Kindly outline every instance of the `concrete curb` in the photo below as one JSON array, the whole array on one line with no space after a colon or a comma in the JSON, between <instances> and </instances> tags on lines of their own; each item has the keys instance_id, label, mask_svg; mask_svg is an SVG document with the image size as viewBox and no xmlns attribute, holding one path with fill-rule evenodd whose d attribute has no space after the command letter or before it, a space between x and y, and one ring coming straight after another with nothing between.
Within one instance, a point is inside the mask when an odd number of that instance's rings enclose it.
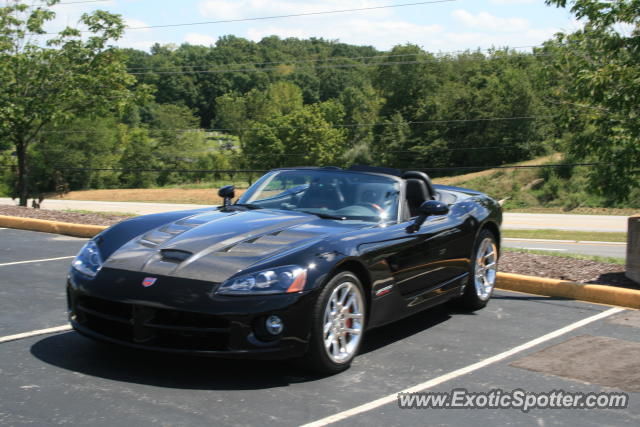
<instances>
[{"instance_id":1,"label":"concrete curb","mask_svg":"<svg viewBox=\"0 0 640 427\"><path fill-rule=\"evenodd\" d=\"M18 217L0 215L0 227L19 229L67 235L77 237L91 238L103 230L107 228L106 226L88 225L36 219L32 218Z\"/></svg>"},{"instance_id":2,"label":"concrete curb","mask_svg":"<svg viewBox=\"0 0 640 427\"><path fill-rule=\"evenodd\" d=\"M582 284L568 281L530 276L508 273L498 273L496 287L504 290L508 290L553 297L558 297L610 305L626 307L636 309L640 309L640 290L629 289L603 285L591 284Z\"/></svg>"},{"instance_id":3,"label":"concrete curb","mask_svg":"<svg viewBox=\"0 0 640 427\"><path fill-rule=\"evenodd\" d=\"M498 273L496 287L501 289L553 297L559 297L631 308L640 309L640 290L635 290L602 285L582 284L568 281L507 273ZM87 225L0 215L0 227L3 227L60 234L72 236L89 238L104 230L106 226Z\"/></svg>"}]
</instances>

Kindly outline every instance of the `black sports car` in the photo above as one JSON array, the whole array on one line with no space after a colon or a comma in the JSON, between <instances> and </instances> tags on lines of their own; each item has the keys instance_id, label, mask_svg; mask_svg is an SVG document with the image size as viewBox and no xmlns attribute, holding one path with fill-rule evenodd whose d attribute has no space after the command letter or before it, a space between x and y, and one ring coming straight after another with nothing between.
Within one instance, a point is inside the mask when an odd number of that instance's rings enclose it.
<instances>
[{"instance_id":1,"label":"black sports car","mask_svg":"<svg viewBox=\"0 0 640 427\"><path fill-rule=\"evenodd\" d=\"M88 337L139 348L227 357L275 358L305 358L307 365L325 373L346 369L360 348L365 331L450 300L473 311L486 305L492 293L496 276L502 214L498 203L484 194L461 188L433 185L426 173L411 171L403 173L391 169L356 167L347 170L328 168L289 168L272 170L259 179L233 204L234 187L223 187L219 193L225 200L224 206L135 217L107 229L88 242L72 263L67 283L70 320L75 330Z\"/></svg>"}]
</instances>

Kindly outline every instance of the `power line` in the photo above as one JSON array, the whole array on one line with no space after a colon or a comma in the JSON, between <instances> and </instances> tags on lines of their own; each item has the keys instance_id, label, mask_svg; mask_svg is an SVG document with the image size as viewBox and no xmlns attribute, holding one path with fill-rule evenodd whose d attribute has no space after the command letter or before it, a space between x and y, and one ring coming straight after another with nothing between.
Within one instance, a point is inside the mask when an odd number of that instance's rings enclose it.
<instances>
[{"instance_id":1,"label":"power line","mask_svg":"<svg viewBox=\"0 0 640 427\"><path fill-rule=\"evenodd\" d=\"M551 168L574 167L589 167L613 165L615 163L605 162L601 162L599 163L579 163L557 164L535 165L523 165L501 166L469 166L447 167L423 168L417 169L424 171L436 171L459 170L482 169L528 169Z\"/></svg>"},{"instance_id":2,"label":"power line","mask_svg":"<svg viewBox=\"0 0 640 427\"><path fill-rule=\"evenodd\" d=\"M303 63L330 62L344 60L365 60L384 59L398 57L424 56L431 61L446 59L450 55L467 53L472 54L485 52L504 53L508 53L512 55L508 57L474 58L463 58L466 60L480 60L493 59L520 58L543 56L551 56L551 53L530 53L517 51L517 49L538 48L542 45L532 45L530 46L523 46L495 48L471 49L451 51L431 52L421 51L421 52L401 54L385 54L351 57L334 57L284 60L276 61L237 63L198 65L192 65L186 64L180 65L162 66L157 68L151 67L131 67L127 69L129 72L143 70L162 71L167 70L189 68L195 69L200 68L212 69L219 66L234 67L258 66L267 65L285 65ZM524 56L517 56L513 54L518 54ZM430 56L436 56L432 59Z\"/></svg>"},{"instance_id":3,"label":"power line","mask_svg":"<svg viewBox=\"0 0 640 427\"><path fill-rule=\"evenodd\" d=\"M196 74L234 73L247 72L277 71L282 68L272 66L271 67L253 68L220 68L204 70L193 70L189 71L185 70L177 71L156 71L128 72L132 75L144 75L148 74L165 75ZM314 65L313 69L335 69L344 68L367 67L378 67L402 65L421 64L427 64L441 61L441 58L426 58L423 60L398 61L380 62L342 64L320 65ZM508 57L496 57L476 59L468 59L471 60L504 60L516 58L520 60L524 56L510 56ZM548 52L544 54L530 54L531 57L543 57L554 56ZM283 62L279 65L288 65L287 62ZM246 65L261 65L259 63ZM308 61L310 64L314 61Z\"/></svg>"},{"instance_id":4,"label":"power line","mask_svg":"<svg viewBox=\"0 0 640 427\"><path fill-rule=\"evenodd\" d=\"M558 101L547 98L542 98L543 102L545 102L558 105L570 105L570 106L599 111L602 112L607 112L607 113L611 112L609 109L602 107L593 106L584 104L575 103L567 101Z\"/></svg>"},{"instance_id":5,"label":"power line","mask_svg":"<svg viewBox=\"0 0 640 427\"><path fill-rule=\"evenodd\" d=\"M518 116L514 117L493 117L469 119L428 120L420 121L387 122L367 123L335 124L331 126L338 128L373 127L378 126L395 126L425 124L439 124L456 123L479 122L506 121L529 120L537 120L554 118L556 116ZM184 133L195 132L224 132L247 131L254 131L261 130L264 128L248 127L240 127L236 128L210 128L178 129L148 129L149 131L158 132ZM91 130L49 130L42 133L49 133L72 134L76 133L85 134L99 133L101 131ZM308 127L298 126L281 126L275 128L300 129L313 129Z\"/></svg>"},{"instance_id":6,"label":"power line","mask_svg":"<svg viewBox=\"0 0 640 427\"><path fill-rule=\"evenodd\" d=\"M230 170L216 169L157 169L153 168L145 169L109 168L66 167L60 167L54 166L57 170L80 171L113 172L150 172L169 173L173 172L180 173L206 173L229 174L252 173L264 173L269 170L263 169L234 169ZM552 168L581 167L592 167L613 165L615 163L607 162L600 162L596 163L575 163L557 164L535 165L508 165L466 166L451 167L419 168L404 167L405 170L434 171L460 170L483 169L529 169ZM14 165L1 165L2 168L10 168L15 167Z\"/></svg>"},{"instance_id":7,"label":"power line","mask_svg":"<svg viewBox=\"0 0 640 427\"><path fill-rule=\"evenodd\" d=\"M427 1L390 5L366 7L312 12L255 17L210 21L193 22L189 23L166 24L131 27L125 27L126 29L131 30L181 27L185 26L208 25L241 22L264 20L269 20L287 18L311 16L357 12L385 9L407 7L432 4L454 2L458 0L433 0ZM51 33L41 33L41 35L50 35L58 33L49 32ZM88 30L81 31L81 33L92 32Z\"/></svg>"},{"instance_id":8,"label":"power line","mask_svg":"<svg viewBox=\"0 0 640 427\"><path fill-rule=\"evenodd\" d=\"M477 151L488 150L511 149L521 149L534 146L533 142L527 142L522 145L488 146L482 147L466 147L444 148L437 148L437 152L444 151ZM305 156L310 154L301 152L295 153L271 153L251 154L242 152L244 153L236 153L241 155L244 157L286 157ZM419 150L385 150L384 153L403 154L420 154ZM65 147L60 147L58 148L50 148L36 150L40 152L47 152L58 153L69 150ZM209 153L212 151L200 151L196 152L190 152L189 155L200 155ZM430 148L428 145L422 148ZM539 141L539 143L543 143L543 141Z\"/></svg>"},{"instance_id":9,"label":"power line","mask_svg":"<svg viewBox=\"0 0 640 427\"><path fill-rule=\"evenodd\" d=\"M40 7L54 7L59 5L74 4L94 3L103 2L108 2L112 0L83 0L81 1L60 2L50 6L44 5L34 6L36 5L30 6L29 5L29 9L32 9Z\"/></svg>"},{"instance_id":10,"label":"power line","mask_svg":"<svg viewBox=\"0 0 640 427\"><path fill-rule=\"evenodd\" d=\"M52 6L67 4L77 4L90 3L107 2L112 0L82 0L84 1L79 1L61 2L54 5Z\"/></svg>"},{"instance_id":11,"label":"power line","mask_svg":"<svg viewBox=\"0 0 640 427\"><path fill-rule=\"evenodd\" d=\"M131 27L126 28L132 30L188 26L241 22L261 20L268 20L286 18L310 16L356 12L384 9L406 7L431 4L453 2L458 0L430 0L432 1L427 1L381 6L377 6L357 8L324 11L300 13L247 18L242 18L223 20L196 22L189 23L171 24Z\"/></svg>"}]
</instances>

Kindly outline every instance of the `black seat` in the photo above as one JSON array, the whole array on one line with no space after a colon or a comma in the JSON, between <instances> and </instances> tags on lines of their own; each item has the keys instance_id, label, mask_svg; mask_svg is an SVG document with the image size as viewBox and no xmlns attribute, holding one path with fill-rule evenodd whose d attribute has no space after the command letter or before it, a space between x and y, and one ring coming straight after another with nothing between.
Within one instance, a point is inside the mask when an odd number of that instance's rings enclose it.
<instances>
[{"instance_id":1,"label":"black seat","mask_svg":"<svg viewBox=\"0 0 640 427\"><path fill-rule=\"evenodd\" d=\"M437 200L437 194L434 188L430 178L426 173L418 171L408 171L403 173L402 178L406 179L404 180L415 179L421 180L424 182L428 192L428 197L426 200Z\"/></svg>"},{"instance_id":2,"label":"black seat","mask_svg":"<svg viewBox=\"0 0 640 427\"><path fill-rule=\"evenodd\" d=\"M304 193L299 202L297 207L304 208L326 208L334 210L341 208L344 204L344 197L342 193L335 183L323 183L315 180Z\"/></svg>"},{"instance_id":3,"label":"black seat","mask_svg":"<svg viewBox=\"0 0 640 427\"><path fill-rule=\"evenodd\" d=\"M419 215L419 209L422 203L431 199L431 197L426 184L422 179L406 179L406 195L410 216L414 217Z\"/></svg>"}]
</instances>

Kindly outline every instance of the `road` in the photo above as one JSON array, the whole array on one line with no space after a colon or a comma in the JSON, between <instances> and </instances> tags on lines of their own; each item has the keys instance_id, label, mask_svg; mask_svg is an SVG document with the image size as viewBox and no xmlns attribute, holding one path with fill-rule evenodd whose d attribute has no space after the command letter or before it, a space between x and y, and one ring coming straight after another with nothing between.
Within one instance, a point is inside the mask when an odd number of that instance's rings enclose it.
<instances>
[{"instance_id":1,"label":"road","mask_svg":"<svg viewBox=\"0 0 640 427\"><path fill-rule=\"evenodd\" d=\"M149 425L293 426L313 422L327 426L329 417L340 413L339 426L398 425L446 425L494 426L499 425L569 425L592 426L637 424L640 414L640 367L640 313L595 304L502 291L497 291L487 308L470 314L438 307L367 333L361 354L348 371L329 377L316 376L288 362L234 361L151 353L96 343L68 330L43 335L42 329L66 325L64 281L70 258L85 240L4 228L0 233L0 425ZM417 386L418 391L443 392L464 388L472 392L519 389L535 393L557 390L582 393L629 392L629 406L625 409L532 409L527 412L516 409L399 409L396 399L397 393Z\"/></svg>"},{"instance_id":2,"label":"road","mask_svg":"<svg viewBox=\"0 0 640 427\"><path fill-rule=\"evenodd\" d=\"M502 238L502 245L505 247L550 251L566 253L589 255L594 255L606 257L626 258L627 245L625 243L609 242L584 242L557 240L531 239Z\"/></svg>"},{"instance_id":3,"label":"road","mask_svg":"<svg viewBox=\"0 0 640 427\"><path fill-rule=\"evenodd\" d=\"M547 229L585 231L627 232L627 216L586 215L544 214L510 213L504 213L503 229ZM43 201L42 208L58 210L82 210L106 212L124 212L138 214L146 214L178 210L201 208L209 205L154 203L119 202L87 201L63 200L50 200ZM15 205L14 200L7 198L0 198L0 204Z\"/></svg>"},{"instance_id":4,"label":"road","mask_svg":"<svg viewBox=\"0 0 640 427\"><path fill-rule=\"evenodd\" d=\"M560 214L504 213L504 219L503 228L508 229L548 229L578 231L617 232L626 232L628 219L624 216L602 215L582 215Z\"/></svg>"}]
</instances>

